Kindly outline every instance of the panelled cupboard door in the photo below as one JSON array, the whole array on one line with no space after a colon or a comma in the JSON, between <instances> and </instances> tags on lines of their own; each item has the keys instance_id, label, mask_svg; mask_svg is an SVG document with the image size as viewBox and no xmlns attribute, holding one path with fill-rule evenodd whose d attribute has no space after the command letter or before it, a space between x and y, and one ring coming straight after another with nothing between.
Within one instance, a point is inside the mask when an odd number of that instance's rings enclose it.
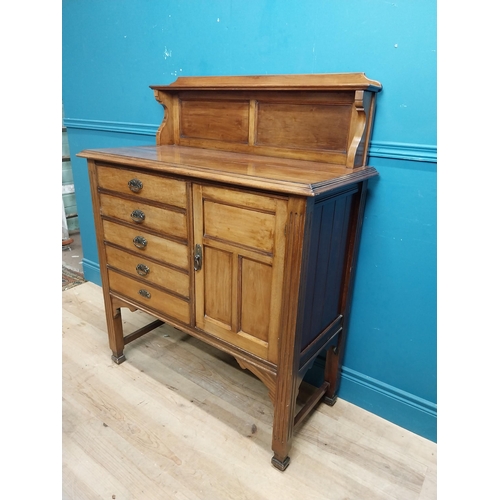
<instances>
[{"instance_id":1,"label":"panelled cupboard door","mask_svg":"<svg viewBox=\"0 0 500 500\"><path fill-rule=\"evenodd\" d=\"M193 188L194 222L194 242L201 250L201 267L195 272L196 322L197 327L276 364L284 266L285 230L287 215L287 201L280 198L241 191L195 184Z\"/></svg>"}]
</instances>

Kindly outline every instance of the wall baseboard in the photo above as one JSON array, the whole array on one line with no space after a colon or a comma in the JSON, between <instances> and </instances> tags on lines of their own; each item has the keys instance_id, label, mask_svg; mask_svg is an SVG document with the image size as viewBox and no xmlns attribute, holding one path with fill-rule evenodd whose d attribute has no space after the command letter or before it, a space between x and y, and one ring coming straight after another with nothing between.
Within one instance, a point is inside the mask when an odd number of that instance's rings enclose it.
<instances>
[{"instance_id":1,"label":"wall baseboard","mask_svg":"<svg viewBox=\"0 0 500 500\"><path fill-rule=\"evenodd\" d=\"M423 437L436 442L437 438L437 404L423 399L344 366L342 369L341 380L338 396L343 399ZM306 375L305 380L315 385L319 385L323 380L325 362L324 358L319 357Z\"/></svg>"},{"instance_id":2,"label":"wall baseboard","mask_svg":"<svg viewBox=\"0 0 500 500\"><path fill-rule=\"evenodd\" d=\"M95 120L71 118L65 118L64 121L66 128L81 129L99 131L103 131L123 133L152 136L155 136L158 129L159 125L110 121Z\"/></svg>"},{"instance_id":3,"label":"wall baseboard","mask_svg":"<svg viewBox=\"0 0 500 500\"><path fill-rule=\"evenodd\" d=\"M99 265L96 263L87 259L83 258L82 262L82 266L85 280L96 284L102 287L102 284Z\"/></svg>"},{"instance_id":4,"label":"wall baseboard","mask_svg":"<svg viewBox=\"0 0 500 500\"><path fill-rule=\"evenodd\" d=\"M437 162L437 147L433 145L427 145L403 143L378 141L371 141L371 145L369 151L368 157L375 157L426 162ZM69 118L64 118L64 124L66 128L82 129L123 133L140 135L155 136L159 125L136 123Z\"/></svg>"},{"instance_id":5,"label":"wall baseboard","mask_svg":"<svg viewBox=\"0 0 500 500\"><path fill-rule=\"evenodd\" d=\"M369 157L377 157L404 160L409 160L436 163L437 161L437 147L433 145L412 144L391 142L375 141L371 141L369 152Z\"/></svg>"}]
</instances>

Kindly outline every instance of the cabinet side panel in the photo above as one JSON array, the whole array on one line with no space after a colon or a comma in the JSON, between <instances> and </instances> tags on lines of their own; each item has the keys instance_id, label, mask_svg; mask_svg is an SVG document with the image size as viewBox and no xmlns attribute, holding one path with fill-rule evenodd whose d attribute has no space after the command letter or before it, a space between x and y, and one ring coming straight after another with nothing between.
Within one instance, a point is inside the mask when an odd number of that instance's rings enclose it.
<instances>
[{"instance_id":1,"label":"cabinet side panel","mask_svg":"<svg viewBox=\"0 0 500 500\"><path fill-rule=\"evenodd\" d=\"M354 189L347 192L319 203L315 205L307 275L305 308L302 334L301 349L305 348L326 328L338 317L340 310L340 297L342 274L346 255L348 226L352 207L353 195L358 189Z\"/></svg>"}]
</instances>

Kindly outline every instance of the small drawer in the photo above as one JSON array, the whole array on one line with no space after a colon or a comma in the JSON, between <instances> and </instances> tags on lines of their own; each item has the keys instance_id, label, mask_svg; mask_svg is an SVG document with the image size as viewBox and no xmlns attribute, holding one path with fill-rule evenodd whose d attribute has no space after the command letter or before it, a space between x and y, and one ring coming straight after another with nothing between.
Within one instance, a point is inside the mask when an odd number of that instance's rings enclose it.
<instances>
[{"instance_id":1,"label":"small drawer","mask_svg":"<svg viewBox=\"0 0 500 500\"><path fill-rule=\"evenodd\" d=\"M187 189L184 181L138 171L128 170L98 165L97 169L98 187L124 194L132 195L140 199L146 199L182 208L186 208L187 204Z\"/></svg>"},{"instance_id":2,"label":"small drawer","mask_svg":"<svg viewBox=\"0 0 500 500\"><path fill-rule=\"evenodd\" d=\"M129 299L135 303L143 305L187 324L189 323L190 313L189 302L159 290L157 288L141 283L112 270L108 270L109 284L111 290Z\"/></svg>"},{"instance_id":3,"label":"small drawer","mask_svg":"<svg viewBox=\"0 0 500 500\"><path fill-rule=\"evenodd\" d=\"M149 229L170 235L185 239L187 240L187 225L185 212L179 212L146 204L141 200L133 201L101 193L100 197L101 215L111 217L135 224L140 228Z\"/></svg>"},{"instance_id":4,"label":"small drawer","mask_svg":"<svg viewBox=\"0 0 500 500\"><path fill-rule=\"evenodd\" d=\"M135 252L139 255L172 265L187 270L189 265L189 258L187 245L176 242L154 235L142 230L142 228L131 228L105 220L103 220L103 225L104 239L109 242Z\"/></svg>"},{"instance_id":5,"label":"small drawer","mask_svg":"<svg viewBox=\"0 0 500 500\"><path fill-rule=\"evenodd\" d=\"M132 275L138 276L147 281L172 291L189 299L189 275L180 271L165 267L139 255L129 253L110 246L106 245L106 253L108 265Z\"/></svg>"}]
</instances>

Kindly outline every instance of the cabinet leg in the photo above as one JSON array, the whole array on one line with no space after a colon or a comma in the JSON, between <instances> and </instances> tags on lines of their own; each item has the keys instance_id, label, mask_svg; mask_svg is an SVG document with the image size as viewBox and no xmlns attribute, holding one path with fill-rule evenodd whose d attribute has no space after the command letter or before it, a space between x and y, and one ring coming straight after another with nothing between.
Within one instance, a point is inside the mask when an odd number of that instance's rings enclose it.
<instances>
[{"instance_id":1,"label":"cabinet leg","mask_svg":"<svg viewBox=\"0 0 500 500\"><path fill-rule=\"evenodd\" d=\"M107 314L108 331L109 345L112 352L111 358L116 364L120 364L126 359L123 353L124 349L124 341L122 320L121 316L121 312L119 308L114 308L108 316Z\"/></svg>"},{"instance_id":2,"label":"cabinet leg","mask_svg":"<svg viewBox=\"0 0 500 500\"><path fill-rule=\"evenodd\" d=\"M325 376L325 381L329 383L329 386L326 392L323 400L327 405L332 406L334 405L337 399L337 393L340 380L340 374L339 351L337 346L329 348L326 355Z\"/></svg>"},{"instance_id":3,"label":"cabinet leg","mask_svg":"<svg viewBox=\"0 0 500 500\"><path fill-rule=\"evenodd\" d=\"M276 392L274 403L273 433L272 442L272 448L274 455L271 461L272 465L283 472L288 466L290 461L288 454L290 450L293 437L294 420L295 416L297 387L297 377L282 378L278 377Z\"/></svg>"}]
</instances>

